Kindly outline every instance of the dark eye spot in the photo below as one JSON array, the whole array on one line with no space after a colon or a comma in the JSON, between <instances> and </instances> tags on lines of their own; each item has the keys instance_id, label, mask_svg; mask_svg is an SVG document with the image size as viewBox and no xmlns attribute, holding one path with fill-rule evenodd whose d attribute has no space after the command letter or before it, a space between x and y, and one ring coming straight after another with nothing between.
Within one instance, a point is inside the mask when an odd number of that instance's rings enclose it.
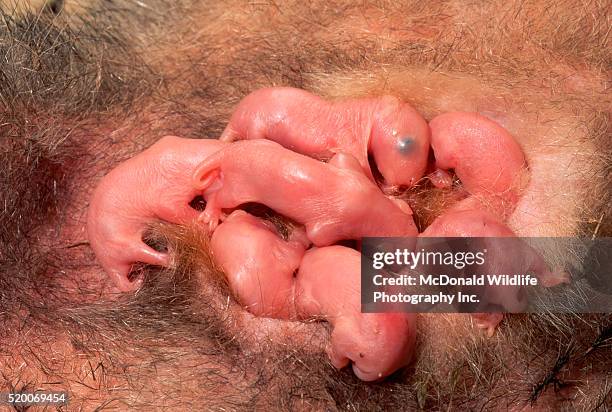
<instances>
[{"instance_id":1,"label":"dark eye spot","mask_svg":"<svg viewBox=\"0 0 612 412\"><path fill-rule=\"evenodd\" d=\"M410 137L406 137L399 139L397 143L397 149L400 153L404 154L408 154L412 152L415 146L415 142L414 138Z\"/></svg>"}]
</instances>

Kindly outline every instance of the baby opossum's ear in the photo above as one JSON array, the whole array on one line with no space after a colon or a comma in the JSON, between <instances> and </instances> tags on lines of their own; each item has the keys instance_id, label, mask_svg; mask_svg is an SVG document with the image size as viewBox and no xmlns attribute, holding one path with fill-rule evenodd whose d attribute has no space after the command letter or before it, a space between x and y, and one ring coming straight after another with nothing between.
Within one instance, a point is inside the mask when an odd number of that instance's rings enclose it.
<instances>
[{"instance_id":1,"label":"baby opossum's ear","mask_svg":"<svg viewBox=\"0 0 612 412\"><path fill-rule=\"evenodd\" d=\"M206 160L197 167L192 176L192 183L196 191L203 192L209 188L220 175L220 169L216 167L212 167Z\"/></svg>"}]
</instances>

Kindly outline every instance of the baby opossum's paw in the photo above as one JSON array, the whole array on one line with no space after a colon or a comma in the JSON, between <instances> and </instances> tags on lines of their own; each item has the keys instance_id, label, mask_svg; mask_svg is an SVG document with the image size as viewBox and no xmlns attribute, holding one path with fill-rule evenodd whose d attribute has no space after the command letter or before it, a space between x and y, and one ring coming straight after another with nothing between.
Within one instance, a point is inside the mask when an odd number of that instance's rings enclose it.
<instances>
[{"instance_id":1,"label":"baby opossum's paw","mask_svg":"<svg viewBox=\"0 0 612 412\"><path fill-rule=\"evenodd\" d=\"M472 313L471 316L475 326L480 329L484 330L488 337L492 337L494 334L498 325L500 324L504 317L504 313Z\"/></svg>"}]
</instances>

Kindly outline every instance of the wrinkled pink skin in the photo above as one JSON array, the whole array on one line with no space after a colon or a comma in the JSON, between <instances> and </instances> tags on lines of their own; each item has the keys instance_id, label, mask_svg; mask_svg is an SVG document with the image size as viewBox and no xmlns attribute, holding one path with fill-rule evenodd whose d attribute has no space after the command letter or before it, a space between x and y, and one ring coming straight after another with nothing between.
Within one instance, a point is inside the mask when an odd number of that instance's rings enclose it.
<instances>
[{"instance_id":1,"label":"wrinkled pink skin","mask_svg":"<svg viewBox=\"0 0 612 412\"><path fill-rule=\"evenodd\" d=\"M372 177L368 159L368 152L372 155L387 186L411 186L424 175L427 164L429 149L429 128L425 120L410 105L390 96L329 102L304 90L278 87L258 90L245 97L236 108L221 138L224 142L242 139L267 139L275 141L296 152L320 159L326 160L341 152L349 154L356 158L367 176Z\"/></svg>"},{"instance_id":2,"label":"wrinkled pink skin","mask_svg":"<svg viewBox=\"0 0 612 412\"><path fill-rule=\"evenodd\" d=\"M569 281L567 274L562 272L551 272L539 254L527 244L516 238L515 242L504 241L498 243L493 239L484 243L482 249L488 249L485 258L485 263L482 267L481 274L534 274L538 279L541 285L549 287ZM507 237L511 238L516 236L513 231L487 211L469 210L452 210L438 217L419 237L447 237L498 238ZM486 297L490 303L499 305L509 312L517 312L523 310L526 304L520 293L520 287L503 286L488 286L485 292ZM504 317L501 313L479 313L473 315L478 327L485 329L490 336L494 333L495 329Z\"/></svg>"},{"instance_id":3,"label":"wrinkled pink skin","mask_svg":"<svg viewBox=\"0 0 612 412\"><path fill-rule=\"evenodd\" d=\"M193 175L193 187L202 193L208 203L200 219L210 225L211 230L215 228L222 214L222 209L232 209L244 203L255 202L263 204L305 226L308 239L317 246L326 246L344 239L357 239L367 236L416 236L417 230L412 218L410 208L398 200L392 200L383 195L378 187L363 174L354 170L355 162L350 155L340 154L328 164L293 152L272 141L264 140L246 140L232 143L201 163Z\"/></svg>"},{"instance_id":4,"label":"wrinkled pink skin","mask_svg":"<svg viewBox=\"0 0 612 412\"><path fill-rule=\"evenodd\" d=\"M412 358L416 335L416 315L407 313L361 313L360 290L360 253L352 249L341 246L328 246L328 247L309 249L304 256L297 275L295 294L296 312L303 318L322 317L333 325L330 344L327 351L333 365L337 368L344 368L352 361L355 375L366 382L383 378L409 363Z\"/></svg>"},{"instance_id":5,"label":"wrinkled pink skin","mask_svg":"<svg viewBox=\"0 0 612 412\"><path fill-rule=\"evenodd\" d=\"M294 273L298 268L306 249L309 245L304 233L298 229L294 230L289 241L282 240L273 225L241 210L233 211L213 233L211 241L211 249L215 260L227 276L230 287L241 303L254 315L286 319L292 316L293 300Z\"/></svg>"},{"instance_id":6,"label":"wrinkled pink skin","mask_svg":"<svg viewBox=\"0 0 612 412\"><path fill-rule=\"evenodd\" d=\"M513 210L520 197L522 188L526 185L528 176L527 165L522 149L515 140L504 128L493 121L476 113L452 112L439 115L430 121L429 125L431 130L431 142L438 170L430 177L433 183L440 187L448 186L453 182L446 171L453 168L469 196L453 207L454 210L486 209L505 220Z\"/></svg>"},{"instance_id":7,"label":"wrinkled pink skin","mask_svg":"<svg viewBox=\"0 0 612 412\"><path fill-rule=\"evenodd\" d=\"M156 251L145 244L142 240L142 236L148 224L158 220L179 224L196 219L199 213L190 207L189 203L198 193L191 184L191 175L200 162L226 145L222 141L203 139L186 139L167 135L149 148L136 156L122 163L105 176L94 191L88 210L87 231L90 244L98 260L120 290L129 291L139 288L140 280L131 283L128 276L133 264L137 262L166 266L169 262L167 254Z\"/></svg>"}]
</instances>

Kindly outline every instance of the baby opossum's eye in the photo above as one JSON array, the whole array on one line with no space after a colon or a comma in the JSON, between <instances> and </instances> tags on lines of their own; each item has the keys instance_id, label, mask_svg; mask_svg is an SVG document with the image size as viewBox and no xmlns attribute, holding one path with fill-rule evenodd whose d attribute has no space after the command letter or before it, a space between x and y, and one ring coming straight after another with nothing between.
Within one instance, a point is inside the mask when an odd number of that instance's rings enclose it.
<instances>
[{"instance_id":1,"label":"baby opossum's eye","mask_svg":"<svg viewBox=\"0 0 612 412\"><path fill-rule=\"evenodd\" d=\"M412 152L415 146L415 139L409 136L408 136L398 140L397 145L397 150L402 154L408 154Z\"/></svg>"}]
</instances>

